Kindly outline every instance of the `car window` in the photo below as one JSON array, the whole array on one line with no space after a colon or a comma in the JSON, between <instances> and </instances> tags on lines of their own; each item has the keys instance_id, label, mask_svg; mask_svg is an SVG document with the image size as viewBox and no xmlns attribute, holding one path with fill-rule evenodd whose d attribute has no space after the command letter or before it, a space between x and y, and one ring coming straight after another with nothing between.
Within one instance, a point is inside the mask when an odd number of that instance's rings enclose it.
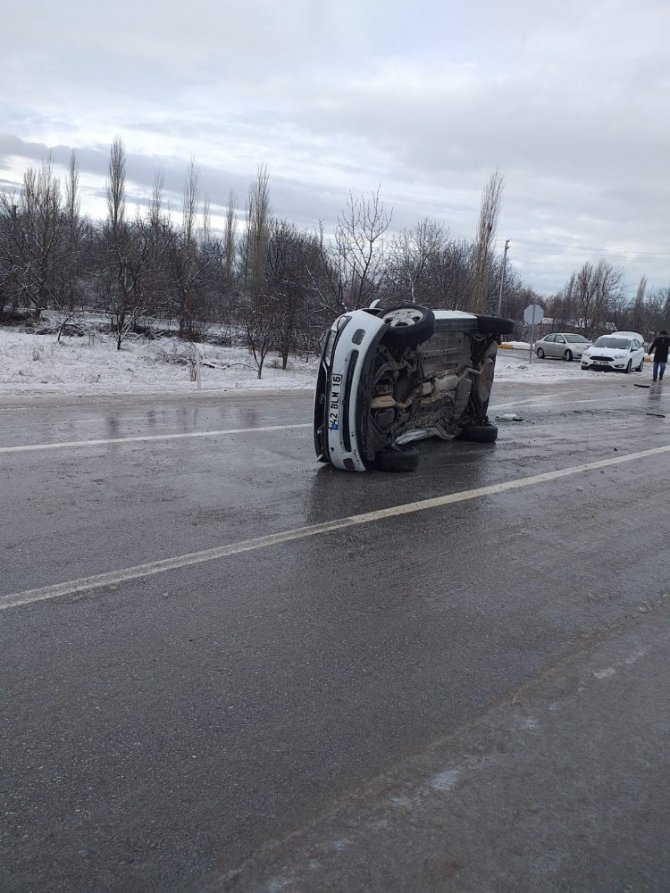
<instances>
[{"instance_id":1,"label":"car window","mask_svg":"<svg viewBox=\"0 0 670 893\"><path fill-rule=\"evenodd\" d=\"M588 343L588 339L583 336L575 334L566 334L565 339L570 343Z\"/></svg>"},{"instance_id":2,"label":"car window","mask_svg":"<svg viewBox=\"0 0 670 893\"><path fill-rule=\"evenodd\" d=\"M555 337L555 341L558 343L565 343L565 340L563 336L561 335L556 335Z\"/></svg>"},{"instance_id":3,"label":"car window","mask_svg":"<svg viewBox=\"0 0 670 893\"><path fill-rule=\"evenodd\" d=\"M555 340L556 335L547 335L544 340L547 342L549 342L553 343Z\"/></svg>"},{"instance_id":4,"label":"car window","mask_svg":"<svg viewBox=\"0 0 670 893\"><path fill-rule=\"evenodd\" d=\"M629 349L630 345L630 339L618 338L610 336L602 336L595 341L595 346L600 347L614 349Z\"/></svg>"}]
</instances>

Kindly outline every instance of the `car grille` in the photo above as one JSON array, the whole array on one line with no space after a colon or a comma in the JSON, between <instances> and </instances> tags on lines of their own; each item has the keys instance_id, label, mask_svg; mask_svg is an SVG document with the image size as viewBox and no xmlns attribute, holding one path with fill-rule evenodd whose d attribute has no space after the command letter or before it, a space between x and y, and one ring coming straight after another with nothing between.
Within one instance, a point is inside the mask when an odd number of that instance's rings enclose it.
<instances>
[{"instance_id":1,"label":"car grille","mask_svg":"<svg viewBox=\"0 0 670 893\"><path fill-rule=\"evenodd\" d=\"M600 362L598 363L607 362L612 362L613 358L609 356L600 356L592 355L591 358L592 362Z\"/></svg>"}]
</instances>

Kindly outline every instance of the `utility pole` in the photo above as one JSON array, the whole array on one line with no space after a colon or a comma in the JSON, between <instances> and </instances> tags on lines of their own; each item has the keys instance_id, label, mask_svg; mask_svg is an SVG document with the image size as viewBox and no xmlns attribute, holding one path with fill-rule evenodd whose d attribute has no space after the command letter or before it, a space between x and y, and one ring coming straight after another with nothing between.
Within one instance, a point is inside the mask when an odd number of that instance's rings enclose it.
<instances>
[{"instance_id":1,"label":"utility pole","mask_svg":"<svg viewBox=\"0 0 670 893\"><path fill-rule=\"evenodd\" d=\"M502 310L502 299L506 268L506 260L510 242L509 238L505 243L504 251L503 264L500 288L498 300L497 310L497 314L500 318Z\"/></svg>"}]
</instances>

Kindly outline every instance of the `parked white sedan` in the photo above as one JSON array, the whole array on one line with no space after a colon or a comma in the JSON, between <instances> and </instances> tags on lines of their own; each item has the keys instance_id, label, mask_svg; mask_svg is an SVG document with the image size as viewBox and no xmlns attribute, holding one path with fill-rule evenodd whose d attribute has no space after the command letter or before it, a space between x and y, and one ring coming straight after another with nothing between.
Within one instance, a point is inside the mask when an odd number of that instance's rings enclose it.
<instances>
[{"instance_id":1,"label":"parked white sedan","mask_svg":"<svg viewBox=\"0 0 670 893\"><path fill-rule=\"evenodd\" d=\"M599 337L582 355L581 364L582 369L614 370L629 373L634 370L642 371L644 360L645 350L641 342L638 338L613 333Z\"/></svg>"},{"instance_id":2,"label":"parked white sedan","mask_svg":"<svg viewBox=\"0 0 670 893\"><path fill-rule=\"evenodd\" d=\"M541 359L545 357L559 358L570 362L573 358L579 359L592 342L582 335L571 333L551 333L536 342L534 347L537 357Z\"/></svg>"}]
</instances>

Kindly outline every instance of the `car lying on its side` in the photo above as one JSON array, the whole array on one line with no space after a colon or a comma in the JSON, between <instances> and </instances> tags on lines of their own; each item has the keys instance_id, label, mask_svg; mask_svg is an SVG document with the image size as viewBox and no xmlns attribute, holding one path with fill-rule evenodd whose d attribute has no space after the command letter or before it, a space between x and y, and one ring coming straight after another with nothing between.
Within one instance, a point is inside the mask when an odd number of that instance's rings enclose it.
<instances>
[{"instance_id":1,"label":"car lying on its side","mask_svg":"<svg viewBox=\"0 0 670 893\"><path fill-rule=\"evenodd\" d=\"M551 357L571 361L575 358L579 359L592 342L582 335L571 333L551 333L536 342L534 346L535 352L538 358Z\"/></svg>"},{"instance_id":2,"label":"car lying on its side","mask_svg":"<svg viewBox=\"0 0 670 893\"><path fill-rule=\"evenodd\" d=\"M392 471L413 470L418 463L418 453L410 441L432 436L448 439L456 437L481 442L494 442L498 429L489 423L487 411L493 380L499 336L512 333L514 321L458 311L432 310L411 303L384 309L378 306L351 311L337 318L325 336L319 368L314 407L314 436L317 458L343 470L362 471L374 468Z\"/></svg>"},{"instance_id":3,"label":"car lying on its side","mask_svg":"<svg viewBox=\"0 0 670 893\"><path fill-rule=\"evenodd\" d=\"M581 363L581 369L612 370L628 373L632 371L642 371L645 353L644 346L638 337L632 337L627 333L614 333L600 337L582 354Z\"/></svg>"}]
</instances>

